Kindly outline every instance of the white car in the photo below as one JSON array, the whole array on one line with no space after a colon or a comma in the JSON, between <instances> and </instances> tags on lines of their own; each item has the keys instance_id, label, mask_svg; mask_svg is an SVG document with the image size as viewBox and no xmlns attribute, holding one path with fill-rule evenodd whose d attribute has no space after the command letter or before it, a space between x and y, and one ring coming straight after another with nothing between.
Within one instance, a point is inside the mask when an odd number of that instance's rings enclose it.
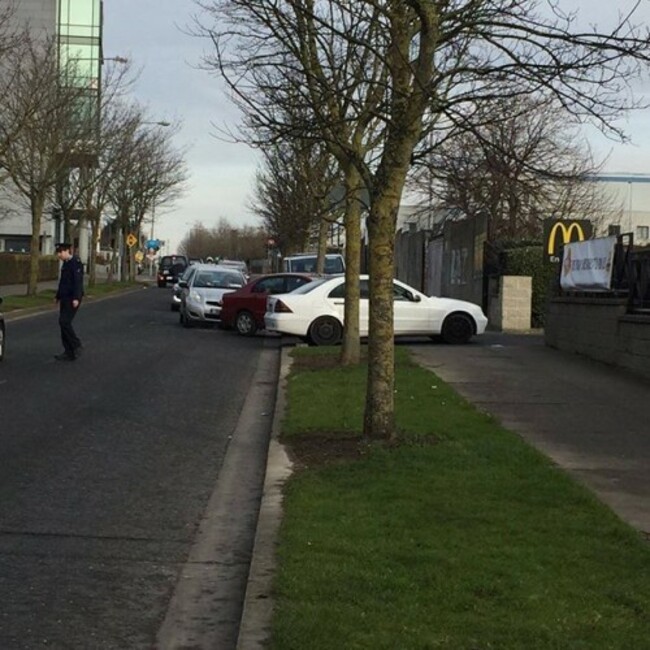
<instances>
[{"instance_id":1,"label":"white car","mask_svg":"<svg viewBox=\"0 0 650 650\"><path fill-rule=\"evenodd\" d=\"M242 287L247 283L243 274L234 268L208 264L196 264L191 266L192 270L188 278L179 280L180 296L180 322L184 327L189 327L198 322L216 322L220 320L222 307L222 298L224 294Z\"/></svg>"},{"instance_id":2,"label":"white car","mask_svg":"<svg viewBox=\"0 0 650 650\"><path fill-rule=\"evenodd\" d=\"M287 294L268 296L265 317L265 327L267 331L298 336L316 345L331 345L339 343L342 337L344 318L345 276L315 280ZM454 344L467 343L473 335L482 334L487 326L487 319L479 305L460 300L438 297L429 297L398 280L393 280L394 312L394 333L396 337L420 335L441 335L444 341ZM360 336L368 336L369 306L368 276L360 276Z\"/></svg>"}]
</instances>

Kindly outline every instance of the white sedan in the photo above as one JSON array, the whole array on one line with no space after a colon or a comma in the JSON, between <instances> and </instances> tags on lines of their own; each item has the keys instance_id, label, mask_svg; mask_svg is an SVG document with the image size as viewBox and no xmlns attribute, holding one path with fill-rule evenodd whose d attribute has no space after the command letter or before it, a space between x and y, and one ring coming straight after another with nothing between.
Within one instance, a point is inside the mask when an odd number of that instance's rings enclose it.
<instances>
[{"instance_id":1,"label":"white sedan","mask_svg":"<svg viewBox=\"0 0 650 650\"><path fill-rule=\"evenodd\" d=\"M265 326L267 331L298 336L316 345L331 345L339 343L342 337L344 318L345 276L315 280L287 294L269 296L266 301ZM397 280L393 280L394 314L394 336L441 335L444 341L454 344L467 343L473 335L482 334L485 330L488 321L480 306L469 302L450 298L430 297ZM360 276L360 336L368 336L369 304L368 276Z\"/></svg>"}]
</instances>

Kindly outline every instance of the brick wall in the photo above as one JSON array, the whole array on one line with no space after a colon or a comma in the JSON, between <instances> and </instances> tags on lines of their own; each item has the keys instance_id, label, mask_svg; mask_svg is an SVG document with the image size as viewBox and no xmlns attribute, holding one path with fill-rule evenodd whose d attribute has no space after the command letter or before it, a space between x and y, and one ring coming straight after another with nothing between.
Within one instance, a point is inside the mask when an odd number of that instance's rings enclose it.
<instances>
[{"instance_id":1,"label":"brick wall","mask_svg":"<svg viewBox=\"0 0 650 650\"><path fill-rule=\"evenodd\" d=\"M532 281L531 276L501 276L490 280L488 312L489 325L491 329L514 331L523 331L531 329Z\"/></svg>"},{"instance_id":2,"label":"brick wall","mask_svg":"<svg viewBox=\"0 0 650 650\"><path fill-rule=\"evenodd\" d=\"M565 351L578 353L609 364L626 368L650 378L650 316L626 314L627 302L625 298L581 298L561 297L550 300L548 308L545 331L545 341L547 345Z\"/></svg>"}]
</instances>

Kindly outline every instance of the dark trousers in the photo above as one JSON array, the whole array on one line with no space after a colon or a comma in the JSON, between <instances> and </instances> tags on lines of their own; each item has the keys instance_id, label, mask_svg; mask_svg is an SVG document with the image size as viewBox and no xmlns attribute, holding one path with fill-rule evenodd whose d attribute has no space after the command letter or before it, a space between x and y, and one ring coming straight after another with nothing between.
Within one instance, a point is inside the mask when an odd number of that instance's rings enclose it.
<instances>
[{"instance_id":1,"label":"dark trousers","mask_svg":"<svg viewBox=\"0 0 650 650\"><path fill-rule=\"evenodd\" d=\"M72 300L68 299L61 299L60 304L59 324L60 326L62 343L66 354L74 356L76 350L81 346L81 342L77 336L72 326L72 322L78 309L72 306Z\"/></svg>"}]
</instances>

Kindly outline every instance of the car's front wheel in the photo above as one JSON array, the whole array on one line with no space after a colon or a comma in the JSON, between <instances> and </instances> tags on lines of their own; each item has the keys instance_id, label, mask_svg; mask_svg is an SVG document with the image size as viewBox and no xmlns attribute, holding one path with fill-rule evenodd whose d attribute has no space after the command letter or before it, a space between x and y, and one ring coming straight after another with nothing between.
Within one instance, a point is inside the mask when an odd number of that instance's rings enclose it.
<instances>
[{"instance_id":1,"label":"car's front wheel","mask_svg":"<svg viewBox=\"0 0 650 650\"><path fill-rule=\"evenodd\" d=\"M446 317L443 323L441 334L444 341L449 344L465 344L470 340L474 333L474 328L472 320L468 315L461 313L454 313Z\"/></svg>"},{"instance_id":2,"label":"car's front wheel","mask_svg":"<svg viewBox=\"0 0 650 650\"><path fill-rule=\"evenodd\" d=\"M328 316L324 316L315 320L311 325L309 329L309 337L312 343L318 346L331 345L335 345L339 343L341 339L343 329L341 323L333 317Z\"/></svg>"},{"instance_id":3,"label":"car's front wheel","mask_svg":"<svg viewBox=\"0 0 650 650\"><path fill-rule=\"evenodd\" d=\"M253 316L250 311L243 310L238 313L236 318L235 325L238 333L243 336L253 336L257 330L257 325Z\"/></svg>"}]
</instances>

